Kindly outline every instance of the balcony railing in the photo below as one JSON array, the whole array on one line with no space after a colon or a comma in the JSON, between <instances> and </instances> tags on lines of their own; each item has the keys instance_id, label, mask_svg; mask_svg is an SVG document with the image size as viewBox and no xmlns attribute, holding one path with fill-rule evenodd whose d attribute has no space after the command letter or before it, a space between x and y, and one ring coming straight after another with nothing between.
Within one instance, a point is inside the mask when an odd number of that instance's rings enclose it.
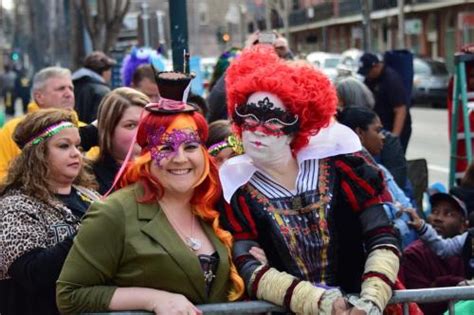
<instances>
[{"instance_id":1,"label":"balcony railing","mask_svg":"<svg viewBox=\"0 0 474 315\"><path fill-rule=\"evenodd\" d=\"M388 9L392 8L396 8L398 4L397 5L397 0L377 0L372 2L372 10L374 11Z\"/></svg>"},{"instance_id":2,"label":"balcony railing","mask_svg":"<svg viewBox=\"0 0 474 315\"><path fill-rule=\"evenodd\" d=\"M339 14L336 16L334 10L334 5L332 1L328 1L312 7L299 9L290 12L289 21L290 26L297 26L326 20L334 17L342 17L360 14L362 11L361 0L346 0L337 2ZM372 12L382 10L397 8L397 0L372 0ZM405 5L411 5L431 3L436 3L441 1L439 0L405 0Z\"/></svg>"},{"instance_id":3,"label":"balcony railing","mask_svg":"<svg viewBox=\"0 0 474 315\"><path fill-rule=\"evenodd\" d=\"M308 20L306 14L306 9L300 9L290 12L289 17L289 25L292 26L296 26L308 23Z\"/></svg>"},{"instance_id":4,"label":"balcony railing","mask_svg":"<svg viewBox=\"0 0 474 315\"><path fill-rule=\"evenodd\" d=\"M289 22L290 26L296 26L314 22L321 21L331 18L333 15L333 4L329 2L326 2L319 5L310 8L300 9L291 12L289 18Z\"/></svg>"},{"instance_id":5,"label":"balcony railing","mask_svg":"<svg viewBox=\"0 0 474 315\"><path fill-rule=\"evenodd\" d=\"M360 14L362 10L361 1L343 1L339 2L339 16L343 17L358 14Z\"/></svg>"}]
</instances>

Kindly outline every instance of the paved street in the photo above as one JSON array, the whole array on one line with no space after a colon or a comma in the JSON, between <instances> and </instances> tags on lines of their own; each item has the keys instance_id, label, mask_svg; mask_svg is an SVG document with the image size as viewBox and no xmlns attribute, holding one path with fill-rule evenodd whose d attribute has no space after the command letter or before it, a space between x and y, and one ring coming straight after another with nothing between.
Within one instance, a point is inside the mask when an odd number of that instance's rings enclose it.
<instances>
[{"instance_id":1,"label":"paved street","mask_svg":"<svg viewBox=\"0 0 474 315\"><path fill-rule=\"evenodd\" d=\"M426 158L428 163L429 175L429 183L441 182L447 186L449 171L449 152L448 129L448 122L447 111L443 109L436 109L415 107L411 109L412 123L413 130L407 153L407 159Z\"/></svg>"}]
</instances>

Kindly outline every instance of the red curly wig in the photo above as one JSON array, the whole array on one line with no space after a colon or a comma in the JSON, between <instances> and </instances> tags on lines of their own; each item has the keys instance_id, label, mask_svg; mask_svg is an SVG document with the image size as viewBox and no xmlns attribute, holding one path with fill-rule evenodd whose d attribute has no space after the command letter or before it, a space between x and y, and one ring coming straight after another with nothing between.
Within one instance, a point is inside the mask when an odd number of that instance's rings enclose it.
<instances>
[{"instance_id":1,"label":"red curly wig","mask_svg":"<svg viewBox=\"0 0 474 315\"><path fill-rule=\"evenodd\" d=\"M237 300L244 293L244 283L231 259L231 250L233 242L231 234L220 227L219 222L219 212L215 209L215 205L221 196L221 189L218 177L218 171L206 149L202 146L202 150L206 164L205 171L201 183L195 187L193 196L191 200L195 214L203 220L211 225L216 235L227 248L230 265L230 278L232 282L232 288L229 294L229 301ZM150 164L152 163L151 154L148 145L148 137L150 130L159 130L160 127L168 128L174 121L178 115L161 115L147 114L141 121L138 127L137 138L137 142L142 148L141 155L132 162L129 162L125 171L119 182L119 187L124 187L139 181L144 189L144 194L141 199L136 201L142 203L154 203L162 197L164 192L163 187L157 178L152 175L150 171ZM195 112L185 114L191 116L197 127L197 132L203 144L207 140L208 132L208 127L205 118L200 114Z\"/></svg>"},{"instance_id":2,"label":"red curly wig","mask_svg":"<svg viewBox=\"0 0 474 315\"><path fill-rule=\"evenodd\" d=\"M287 62L279 58L272 47L267 45L256 45L243 51L239 58L235 59L229 67L226 76L226 85L228 116L232 117L237 106L246 103L250 95L256 92L268 92L276 95L282 100L288 111L299 117L300 125L298 132L294 136L290 145L294 155L308 144L310 137L318 133L320 129L327 126L336 112L337 100L336 91L329 79L323 74L311 66ZM240 136L242 131L234 122L233 127Z\"/></svg>"}]
</instances>

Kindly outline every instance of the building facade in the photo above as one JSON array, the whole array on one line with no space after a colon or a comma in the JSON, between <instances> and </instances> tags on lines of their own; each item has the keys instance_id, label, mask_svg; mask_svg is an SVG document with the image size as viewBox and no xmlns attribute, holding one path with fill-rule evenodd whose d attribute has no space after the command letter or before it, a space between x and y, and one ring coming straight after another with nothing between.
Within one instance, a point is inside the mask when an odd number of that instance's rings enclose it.
<instances>
[{"instance_id":1,"label":"building facade","mask_svg":"<svg viewBox=\"0 0 474 315\"><path fill-rule=\"evenodd\" d=\"M435 58L444 58L448 66L452 70L454 53L460 49L465 44L474 42L474 0L452 0L448 1L430 0L406 0L403 10L405 23L404 47L421 56ZM292 47L295 51L305 53L316 51L341 52L350 48L357 48L362 49L363 31L362 0L321 1L315 0L294 0L292 6L289 21ZM399 48L397 40L399 10L397 0L369 0L372 6L370 17L371 50L378 52Z\"/></svg>"},{"instance_id":2,"label":"building facade","mask_svg":"<svg viewBox=\"0 0 474 315\"><path fill-rule=\"evenodd\" d=\"M238 0L187 0L186 5L187 9L188 41L189 50L192 55L198 55L204 57L217 57L225 50L233 46L241 46L247 34L247 30L241 26L245 26L245 8L244 1ZM131 7L127 17L138 19L138 31L136 35L138 39L138 44L143 45L145 41L143 29L144 23L142 6L145 2L147 6L147 15L146 20L149 21L149 40L150 46L154 48L163 47L165 51L171 49L171 39L169 25L169 3L165 0L159 1L145 0L132 0Z\"/></svg>"}]
</instances>

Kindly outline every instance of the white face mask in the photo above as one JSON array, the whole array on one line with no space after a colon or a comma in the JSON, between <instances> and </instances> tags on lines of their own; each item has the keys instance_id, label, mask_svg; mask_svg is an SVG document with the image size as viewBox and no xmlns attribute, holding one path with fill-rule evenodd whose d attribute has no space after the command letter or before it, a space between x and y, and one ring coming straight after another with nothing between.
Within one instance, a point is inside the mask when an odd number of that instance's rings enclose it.
<instances>
[{"instance_id":1,"label":"white face mask","mask_svg":"<svg viewBox=\"0 0 474 315\"><path fill-rule=\"evenodd\" d=\"M292 137L288 135L269 135L260 130L246 130L244 129L242 133L242 140L245 152L259 166L272 165L286 164L288 160L292 158L290 145ZM266 98L273 104L275 108L286 109L281 100L276 95L265 92L256 92L250 96L247 102L256 104Z\"/></svg>"}]
</instances>

